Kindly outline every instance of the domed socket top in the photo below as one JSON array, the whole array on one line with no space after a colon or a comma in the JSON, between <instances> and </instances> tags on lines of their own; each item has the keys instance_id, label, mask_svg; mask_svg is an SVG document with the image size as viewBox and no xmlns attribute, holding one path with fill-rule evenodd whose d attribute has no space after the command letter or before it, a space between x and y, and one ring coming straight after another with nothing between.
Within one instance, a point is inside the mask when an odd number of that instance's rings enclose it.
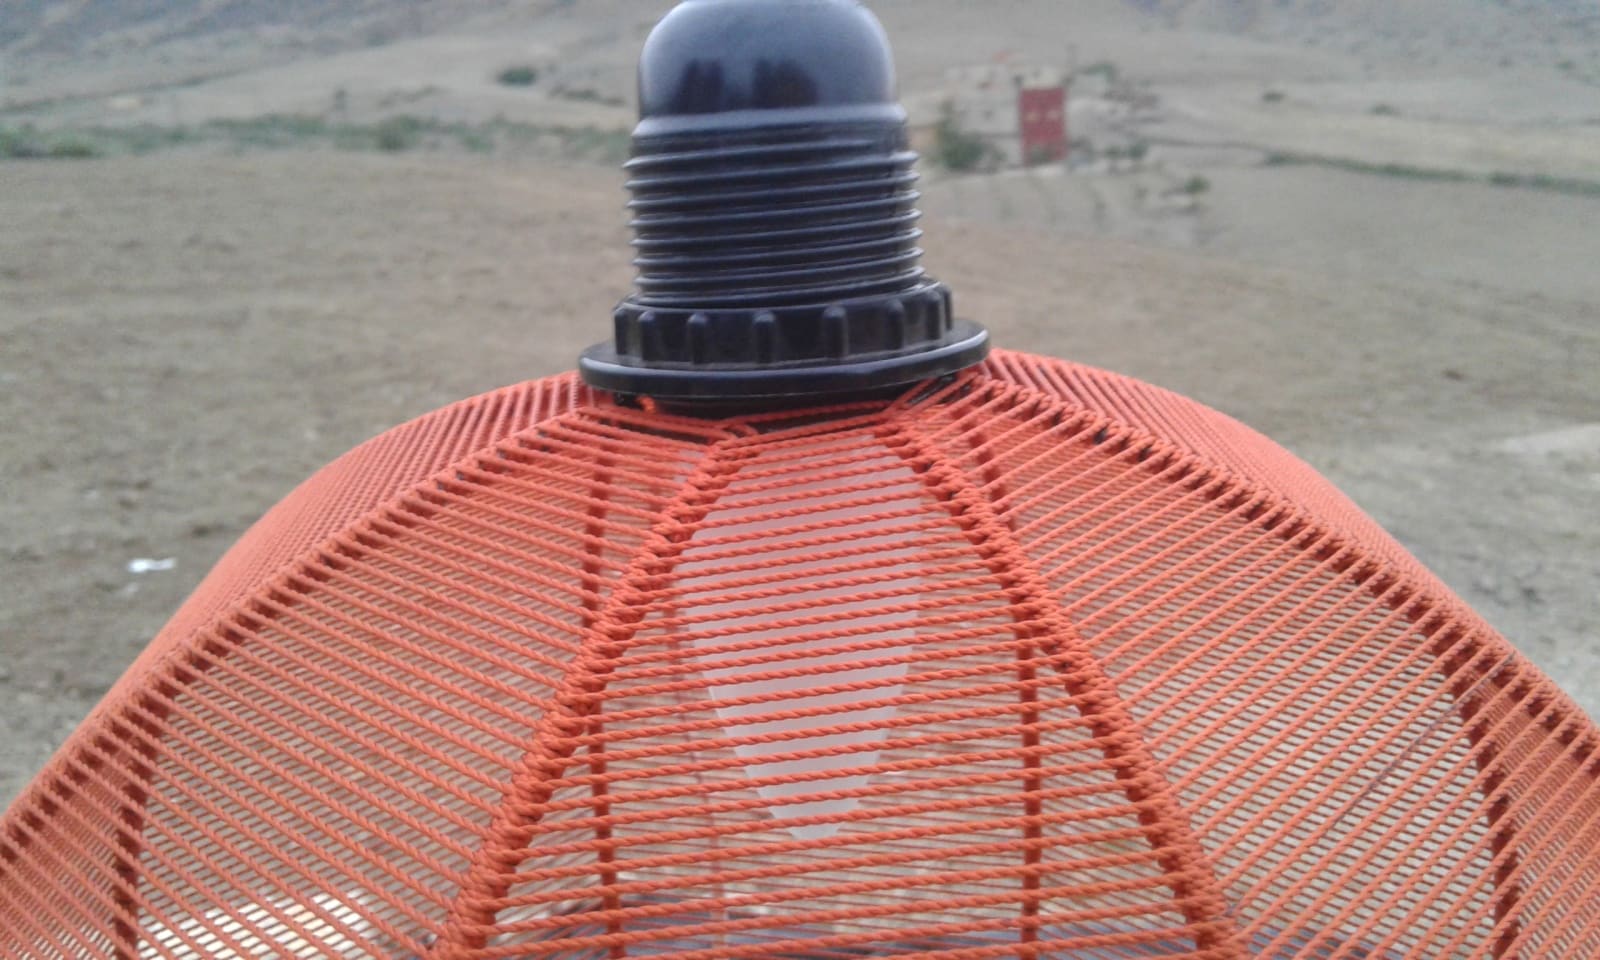
<instances>
[{"instance_id":1,"label":"domed socket top","mask_svg":"<svg viewBox=\"0 0 1600 960\"><path fill-rule=\"evenodd\" d=\"M672 10L651 34L642 53L639 70L640 117L644 119L772 110L897 104L893 58L885 32L874 16L854 0L689 0Z\"/></svg>"},{"instance_id":2,"label":"domed socket top","mask_svg":"<svg viewBox=\"0 0 1600 960\"><path fill-rule=\"evenodd\" d=\"M638 273L635 292L615 310L615 339L585 352L579 367L589 384L623 394L696 404L758 399L794 402L886 391L970 367L988 354L987 331L953 318L951 292L922 271L914 152L909 149L905 112L896 101L893 58L882 25L856 0L685 0L661 22L646 43L640 66L640 119L628 168Z\"/></svg>"}]
</instances>

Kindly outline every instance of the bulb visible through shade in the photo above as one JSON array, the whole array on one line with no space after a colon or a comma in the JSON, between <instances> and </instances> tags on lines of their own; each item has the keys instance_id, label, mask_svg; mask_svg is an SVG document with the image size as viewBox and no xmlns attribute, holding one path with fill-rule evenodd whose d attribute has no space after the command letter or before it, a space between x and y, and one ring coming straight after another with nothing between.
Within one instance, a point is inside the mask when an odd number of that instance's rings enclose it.
<instances>
[{"instance_id":1,"label":"bulb visible through shade","mask_svg":"<svg viewBox=\"0 0 1600 960\"><path fill-rule=\"evenodd\" d=\"M872 493L839 495L836 482L799 482L782 488L783 506L723 504L717 510L717 541L760 550L766 572L783 571L786 590L784 597L698 602L683 612L694 623L714 621L717 636L695 635L691 641L727 738L771 738L733 747L753 779L797 778L796 782L768 784L756 788L779 818L829 818L830 822L789 826L796 839L821 839L837 834L861 801L854 798L796 800L804 795L864 789L872 782L869 774L849 772L874 765L896 707L882 704L903 694L907 656L916 637L914 613L885 611L903 600L861 599L862 593L916 585L915 551L899 536L878 532L883 512L899 505L883 502L883 489L904 490L905 509L921 509L920 482L903 461L887 452L880 462L870 464ZM851 561L818 558L827 551L800 543L816 533L796 533L801 525L849 539ZM840 569L847 561L860 565L862 555L871 555L874 578L899 570L906 581L865 587L839 582L862 574ZM693 550L677 572L688 583L709 565L692 560ZM756 665L717 666L721 662L761 656L767 661ZM821 636L837 625L849 625L850 636ZM804 609L772 613L773 604L804 604ZM828 622L769 627L779 621L801 619ZM827 755L782 759L787 754L835 750ZM773 714L807 711L809 716L771 719ZM772 678L760 676L780 670L794 675ZM871 650L850 649L869 642ZM731 643L742 649L725 653Z\"/></svg>"}]
</instances>

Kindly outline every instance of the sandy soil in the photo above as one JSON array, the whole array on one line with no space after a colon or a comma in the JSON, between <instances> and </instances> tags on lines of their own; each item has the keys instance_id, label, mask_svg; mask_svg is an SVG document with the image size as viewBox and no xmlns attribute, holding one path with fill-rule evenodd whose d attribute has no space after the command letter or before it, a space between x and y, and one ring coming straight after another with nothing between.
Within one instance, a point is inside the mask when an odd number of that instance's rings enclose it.
<instances>
[{"instance_id":1,"label":"sandy soil","mask_svg":"<svg viewBox=\"0 0 1600 960\"><path fill-rule=\"evenodd\" d=\"M1151 144L1143 164L932 179L927 188L929 264L1005 345L1111 367L1193 395L1264 430L1329 474L1595 714L1600 708L1600 270L1600 18L1577 0L1269 2L1265 0L875 0L897 47L902 84L915 118L936 116L949 68L1010 60L1113 67L1119 83L1075 86L1071 120L1079 142ZM314 469L372 434L465 395L567 369L581 348L605 336L608 308L629 286L619 173L529 156L365 155L309 148L224 155L215 144L154 156L0 166L0 731L0 803L7 800L67 735L244 527ZM611 131L629 124L632 65L645 31L671 0L497 0L469 5L370 0L292 6L176 0L161 9L111 0L66 0L19 33L0 22L0 126L63 129L143 124L179 127L278 113L360 124L403 113L447 123L507 122ZM1549 175L1587 188L1562 192L1427 180L1416 173ZM500 87L493 74L513 62L537 65L541 81L529 90ZM1268 165L1285 152L1317 162ZM226 8L239 22L205 20Z\"/></svg>"}]
</instances>

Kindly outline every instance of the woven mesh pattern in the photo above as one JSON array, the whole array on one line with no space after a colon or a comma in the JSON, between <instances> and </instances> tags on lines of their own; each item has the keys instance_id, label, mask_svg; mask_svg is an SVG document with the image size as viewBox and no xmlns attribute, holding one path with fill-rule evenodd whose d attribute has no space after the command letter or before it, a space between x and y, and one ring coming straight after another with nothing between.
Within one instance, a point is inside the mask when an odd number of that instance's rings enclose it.
<instances>
[{"instance_id":1,"label":"woven mesh pattern","mask_svg":"<svg viewBox=\"0 0 1600 960\"><path fill-rule=\"evenodd\" d=\"M7 815L0 836L0 954L9 957L757 958L1600 957L1600 735L1566 698L1331 487L1278 446L1191 401L1109 374L1018 354L998 354L982 372L894 403L710 423L616 408L560 377L466 402L376 440L322 472L251 531Z\"/></svg>"}]
</instances>

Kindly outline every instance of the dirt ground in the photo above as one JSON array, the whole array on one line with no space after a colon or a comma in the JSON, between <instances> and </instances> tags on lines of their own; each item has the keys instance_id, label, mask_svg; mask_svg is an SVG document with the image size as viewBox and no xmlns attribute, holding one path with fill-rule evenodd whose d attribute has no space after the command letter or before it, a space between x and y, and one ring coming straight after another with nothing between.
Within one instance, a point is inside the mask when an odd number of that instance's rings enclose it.
<instances>
[{"instance_id":1,"label":"dirt ground","mask_svg":"<svg viewBox=\"0 0 1600 960\"><path fill-rule=\"evenodd\" d=\"M606 335L610 305L630 287L619 172L539 159L539 151L352 153L297 139L280 152L244 140L253 131L340 131L400 118L477 133L521 126L546 138L615 142L632 121L633 66L643 37L672 0L489 0L479 3L70 0L0 13L0 132L103 139L106 158L71 162L0 161L0 804L10 801L244 528L315 468L378 431L466 395L570 368L579 350ZM1600 160L1600 15L1543 0L1278 3L1266 0L873 0L896 46L902 87L916 125L937 119L954 69L1006 62L1072 70L1072 167L952 177L925 166L929 267L955 287L960 311L989 325L1000 344L1114 368L1197 397L1269 433L1331 477L1597 715L1600 706ZM505 65L537 67L538 83L513 89L495 79ZM137 131L185 147L127 157ZM1120 168L1106 157L1137 144L1145 159Z\"/></svg>"},{"instance_id":2,"label":"dirt ground","mask_svg":"<svg viewBox=\"0 0 1600 960\"><path fill-rule=\"evenodd\" d=\"M462 396L569 368L580 348L605 336L609 305L629 287L619 174L611 170L485 158L299 153L224 157L186 154L74 164L0 164L0 649L0 800L8 800L65 737L242 530L313 469L372 434ZM961 312L989 324L1000 344L1111 367L1190 394L1261 428L1324 470L1595 712L1600 712L1596 585L1600 580L1600 323L1584 288L1539 294L1513 276L1469 282L1391 264L1316 264L1314 258L1174 250L1125 238L975 214L959 204L961 183L930 185L928 264L956 288ZM173 561L173 569L131 572L136 560Z\"/></svg>"}]
</instances>

